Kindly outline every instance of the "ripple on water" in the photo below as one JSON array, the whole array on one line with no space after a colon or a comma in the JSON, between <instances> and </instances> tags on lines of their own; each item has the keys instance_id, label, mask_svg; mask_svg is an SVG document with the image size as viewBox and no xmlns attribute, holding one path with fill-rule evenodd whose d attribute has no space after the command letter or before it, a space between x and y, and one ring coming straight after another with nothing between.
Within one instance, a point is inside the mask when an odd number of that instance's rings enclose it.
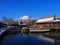
<instances>
[{"instance_id":1,"label":"ripple on water","mask_svg":"<svg viewBox=\"0 0 60 45\"><path fill-rule=\"evenodd\" d=\"M40 38L36 35L32 34L32 35L21 34L23 35L19 34L15 34L13 35L5 36L3 40L2 41L2 45L53 45L53 44L47 41L41 40L41 38Z\"/></svg>"}]
</instances>

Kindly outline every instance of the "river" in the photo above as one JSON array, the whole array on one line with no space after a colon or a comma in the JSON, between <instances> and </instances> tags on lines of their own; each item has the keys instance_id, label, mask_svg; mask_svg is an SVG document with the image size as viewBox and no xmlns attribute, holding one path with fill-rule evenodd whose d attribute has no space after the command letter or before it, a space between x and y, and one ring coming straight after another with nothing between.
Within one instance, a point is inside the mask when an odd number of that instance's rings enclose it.
<instances>
[{"instance_id":1,"label":"river","mask_svg":"<svg viewBox=\"0 0 60 45\"><path fill-rule=\"evenodd\" d=\"M58 36L59 34L56 33L56 35L55 35L55 33L52 34L52 33L51 34L50 33L29 33L29 34L21 34L22 33L10 34L5 36L5 37L3 37L3 39L1 40L1 45L60 45L60 41L59 38L60 36ZM55 36L54 36L55 35ZM57 35L57 36L56 36Z\"/></svg>"}]
</instances>

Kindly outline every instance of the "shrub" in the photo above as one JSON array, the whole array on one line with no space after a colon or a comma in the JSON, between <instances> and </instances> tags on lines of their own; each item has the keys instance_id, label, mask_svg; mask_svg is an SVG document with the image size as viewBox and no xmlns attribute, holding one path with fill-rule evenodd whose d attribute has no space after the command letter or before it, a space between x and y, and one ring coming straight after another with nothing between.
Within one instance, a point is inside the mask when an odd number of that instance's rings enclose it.
<instances>
[{"instance_id":1,"label":"shrub","mask_svg":"<svg viewBox=\"0 0 60 45\"><path fill-rule=\"evenodd\" d=\"M29 33L29 30L23 29L25 30L20 31L23 33Z\"/></svg>"},{"instance_id":2,"label":"shrub","mask_svg":"<svg viewBox=\"0 0 60 45\"><path fill-rule=\"evenodd\" d=\"M54 31L60 31L60 28L56 28L58 27L54 28L50 28L50 31L56 32Z\"/></svg>"},{"instance_id":3,"label":"shrub","mask_svg":"<svg viewBox=\"0 0 60 45\"><path fill-rule=\"evenodd\" d=\"M56 31L56 29L54 28L50 28L50 31Z\"/></svg>"},{"instance_id":4,"label":"shrub","mask_svg":"<svg viewBox=\"0 0 60 45\"><path fill-rule=\"evenodd\" d=\"M0 23L0 28L3 28L4 26L4 24L2 23Z\"/></svg>"}]
</instances>

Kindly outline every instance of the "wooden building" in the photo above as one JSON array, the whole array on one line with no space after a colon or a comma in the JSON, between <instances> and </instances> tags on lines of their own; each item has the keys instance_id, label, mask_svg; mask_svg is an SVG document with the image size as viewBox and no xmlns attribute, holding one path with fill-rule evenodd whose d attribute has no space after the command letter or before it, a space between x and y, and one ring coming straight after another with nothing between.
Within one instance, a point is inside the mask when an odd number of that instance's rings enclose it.
<instances>
[{"instance_id":1,"label":"wooden building","mask_svg":"<svg viewBox=\"0 0 60 45\"><path fill-rule=\"evenodd\" d=\"M38 19L36 22L36 26L40 28L47 27L60 27L60 18L56 18L55 14L54 16L50 16Z\"/></svg>"}]
</instances>

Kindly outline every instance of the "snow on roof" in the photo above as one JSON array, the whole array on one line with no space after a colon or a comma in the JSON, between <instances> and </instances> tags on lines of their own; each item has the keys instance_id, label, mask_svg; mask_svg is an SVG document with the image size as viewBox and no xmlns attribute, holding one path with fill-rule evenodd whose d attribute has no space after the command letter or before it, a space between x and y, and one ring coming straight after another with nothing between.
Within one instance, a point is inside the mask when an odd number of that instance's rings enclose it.
<instances>
[{"instance_id":1,"label":"snow on roof","mask_svg":"<svg viewBox=\"0 0 60 45\"><path fill-rule=\"evenodd\" d=\"M60 20L52 20L54 21L50 21L53 22L60 22Z\"/></svg>"},{"instance_id":2,"label":"snow on roof","mask_svg":"<svg viewBox=\"0 0 60 45\"><path fill-rule=\"evenodd\" d=\"M37 23L48 22L54 20L54 17L49 17L51 18L47 18L39 19L35 22Z\"/></svg>"}]
</instances>

